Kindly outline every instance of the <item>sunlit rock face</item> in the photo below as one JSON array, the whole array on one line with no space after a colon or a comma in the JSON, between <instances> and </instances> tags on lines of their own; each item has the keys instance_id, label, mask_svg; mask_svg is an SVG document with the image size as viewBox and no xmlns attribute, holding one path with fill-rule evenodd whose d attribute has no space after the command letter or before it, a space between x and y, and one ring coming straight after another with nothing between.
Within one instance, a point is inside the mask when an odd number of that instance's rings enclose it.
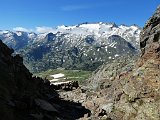
<instances>
[{"instance_id":1,"label":"sunlit rock face","mask_svg":"<svg viewBox=\"0 0 160 120\"><path fill-rule=\"evenodd\" d=\"M147 59L152 58L150 57L159 58L160 54L160 5L157 9L157 11L155 13L149 20L146 24L141 33L140 42L140 46L142 53L142 58Z\"/></svg>"},{"instance_id":2,"label":"sunlit rock face","mask_svg":"<svg viewBox=\"0 0 160 120\"><path fill-rule=\"evenodd\" d=\"M155 13L148 21L144 27L141 33L140 38L140 47L142 52L137 61L127 62L131 60L127 59L124 63L125 58L118 59L109 64L104 65L95 72L89 82L87 89L93 89L87 91L87 97L84 103L83 103L86 108L90 109L92 114L90 118L104 119L115 120L159 120L160 118L160 78L160 8L159 6ZM93 88L98 88L94 90Z\"/></svg>"}]
</instances>

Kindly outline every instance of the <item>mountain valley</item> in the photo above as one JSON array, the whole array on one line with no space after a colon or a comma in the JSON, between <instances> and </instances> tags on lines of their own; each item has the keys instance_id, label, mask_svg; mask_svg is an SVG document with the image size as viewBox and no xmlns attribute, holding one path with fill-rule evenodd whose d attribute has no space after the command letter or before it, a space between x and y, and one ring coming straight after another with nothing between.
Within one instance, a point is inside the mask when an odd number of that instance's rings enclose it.
<instances>
[{"instance_id":1,"label":"mountain valley","mask_svg":"<svg viewBox=\"0 0 160 120\"><path fill-rule=\"evenodd\" d=\"M136 25L127 26L125 25L117 25L114 23L105 23L101 22L93 23L86 23L70 26L60 26L47 32L39 33L30 32L1 30L0 33L0 110L0 120L160 120L160 5L152 16L151 16L142 29Z\"/></svg>"}]
</instances>

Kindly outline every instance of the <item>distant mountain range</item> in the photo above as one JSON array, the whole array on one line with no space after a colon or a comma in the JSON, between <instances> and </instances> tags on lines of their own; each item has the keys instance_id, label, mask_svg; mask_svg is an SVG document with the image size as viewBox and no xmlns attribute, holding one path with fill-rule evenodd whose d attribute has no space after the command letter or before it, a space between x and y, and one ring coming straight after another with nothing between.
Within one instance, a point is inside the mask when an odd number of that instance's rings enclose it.
<instances>
[{"instance_id":1,"label":"distant mountain range","mask_svg":"<svg viewBox=\"0 0 160 120\"><path fill-rule=\"evenodd\" d=\"M139 36L141 28L135 25L130 26L122 25L117 25L113 23L104 23L101 22L97 23L83 23L78 25L72 26L59 26L53 30L48 33L39 34L33 33L29 33L21 31L11 32L13 31L0 31L0 39L10 47L16 50L16 52L23 54L25 59L25 63L29 69L33 72L37 72L45 70L50 69L61 67L68 69L77 69L90 70L94 70L100 65L107 61L110 61L122 56L127 56L125 55L131 56L135 55L139 50Z\"/></svg>"}]
</instances>

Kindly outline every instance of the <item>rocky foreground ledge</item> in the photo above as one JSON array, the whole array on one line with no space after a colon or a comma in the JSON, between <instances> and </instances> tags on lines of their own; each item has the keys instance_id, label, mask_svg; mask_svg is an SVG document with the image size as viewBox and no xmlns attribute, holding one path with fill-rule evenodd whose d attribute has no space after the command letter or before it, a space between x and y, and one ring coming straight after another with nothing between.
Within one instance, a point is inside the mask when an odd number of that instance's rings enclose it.
<instances>
[{"instance_id":1,"label":"rocky foreground ledge","mask_svg":"<svg viewBox=\"0 0 160 120\"><path fill-rule=\"evenodd\" d=\"M54 90L58 87L53 85L52 84L51 86L49 81L41 79L42 78L36 77L32 77L32 75L29 71L23 64L23 58L18 55L13 56L12 53L14 52L13 50L8 48L5 44L0 41L0 120L73 120L78 119L84 116L84 114L89 113L90 113L90 111L86 109L79 103L72 102L63 100L64 99L59 98L59 94Z\"/></svg>"}]
</instances>

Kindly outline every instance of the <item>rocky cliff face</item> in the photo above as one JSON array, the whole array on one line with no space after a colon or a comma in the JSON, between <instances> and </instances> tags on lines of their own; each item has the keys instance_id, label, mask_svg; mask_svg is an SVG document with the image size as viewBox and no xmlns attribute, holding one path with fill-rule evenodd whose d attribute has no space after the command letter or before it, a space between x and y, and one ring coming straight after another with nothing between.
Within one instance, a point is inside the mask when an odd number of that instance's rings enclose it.
<instances>
[{"instance_id":1,"label":"rocky cliff face","mask_svg":"<svg viewBox=\"0 0 160 120\"><path fill-rule=\"evenodd\" d=\"M91 114L90 119L96 120L100 119L115 120L160 120L160 8L159 6L156 12L149 20L146 24L141 33L141 40L140 45L142 52L141 56L137 62L135 62L135 66L133 68L133 64L127 66L126 64L130 62L124 62L111 63L103 66L93 77L94 79L90 80L89 87L93 86L98 81L98 85L97 89L91 90L84 90L83 89L83 93L79 92L80 96L85 99L79 101L87 108L91 110ZM79 100L78 96L69 93L67 94L71 96L73 100ZM120 72L120 65L122 68ZM122 63L125 65L122 67ZM84 91L85 91L86 95L84 95ZM114 75L112 74L117 73Z\"/></svg>"},{"instance_id":2,"label":"rocky cliff face","mask_svg":"<svg viewBox=\"0 0 160 120\"><path fill-rule=\"evenodd\" d=\"M141 33L140 42L140 46L142 53L142 58L144 63L147 59L153 58L155 59L159 59L160 55L160 5L157 9L157 11L155 13L149 20L146 24Z\"/></svg>"},{"instance_id":3,"label":"rocky cliff face","mask_svg":"<svg viewBox=\"0 0 160 120\"><path fill-rule=\"evenodd\" d=\"M13 56L12 53L14 52L13 50L8 48L5 44L0 41L0 119L3 120L62 120L67 119L71 120L76 119L83 116L83 114L87 112L80 104L66 101L60 100L58 93L55 90L55 86L50 86L50 82L37 77L32 77L32 75L29 71L23 64L23 58L18 55Z\"/></svg>"}]
</instances>

